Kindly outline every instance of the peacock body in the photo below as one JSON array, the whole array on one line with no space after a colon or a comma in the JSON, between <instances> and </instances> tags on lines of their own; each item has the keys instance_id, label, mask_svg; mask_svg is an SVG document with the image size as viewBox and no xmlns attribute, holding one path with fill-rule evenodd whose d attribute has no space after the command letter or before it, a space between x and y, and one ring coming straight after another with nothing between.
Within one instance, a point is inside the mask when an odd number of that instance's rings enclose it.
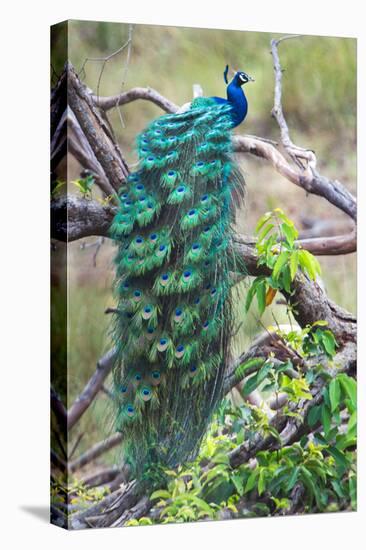
<instances>
[{"instance_id":1,"label":"peacock body","mask_svg":"<svg viewBox=\"0 0 366 550\"><path fill-rule=\"evenodd\" d=\"M232 308L232 272L238 270L238 261L230 248L233 218L231 204L233 191L238 190L240 195L244 187L243 177L233 159L230 130L244 119L247 113L247 102L241 86L251 78L239 71L227 88L227 98L196 98L186 112L164 115L153 121L137 138L139 162L137 171L130 174L119 195L120 206L111 228L111 234L117 244L115 289L117 302L113 333L118 356L113 371L116 429L122 432L125 456L136 472L142 472L153 465L174 466L194 457L218 401L222 396L223 380L230 352L229 346L234 324Z\"/></svg>"}]
</instances>

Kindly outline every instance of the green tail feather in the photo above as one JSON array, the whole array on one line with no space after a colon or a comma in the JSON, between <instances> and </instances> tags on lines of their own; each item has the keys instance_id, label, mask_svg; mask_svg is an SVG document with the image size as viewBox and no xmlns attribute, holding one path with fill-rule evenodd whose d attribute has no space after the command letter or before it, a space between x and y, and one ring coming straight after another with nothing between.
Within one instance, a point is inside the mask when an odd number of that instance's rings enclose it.
<instances>
[{"instance_id":1,"label":"green tail feather","mask_svg":"<svg viewBox=\"0 0 366 550\"><path fill-rule=\"evenodd\" d=\"M234 269L236 260L230 248L232 217L230 203L233 192L242 193L244 182L231 154L231 122L227 107L215 104L209 99L199 98L193 102L190 110L180 114L162 116L153 122L138 138L139 170L129 176L120 193L120 209L112 224L111 233L118 245L115 288L117 303L113 334L119 357L113 369L116 412L116 429L122 432L126 458L137 473L154 465L173 466L193 458L216 405L222 394L223 379L229 355L229 343L233 328L230 272Z\"/></svg>"}]
</instances>

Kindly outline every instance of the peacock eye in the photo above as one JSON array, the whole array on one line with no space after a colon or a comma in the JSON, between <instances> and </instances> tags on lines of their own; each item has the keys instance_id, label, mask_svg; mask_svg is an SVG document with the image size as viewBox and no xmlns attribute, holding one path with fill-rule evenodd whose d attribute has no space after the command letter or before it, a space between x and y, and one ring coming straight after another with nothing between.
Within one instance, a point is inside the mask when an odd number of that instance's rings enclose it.
<instances>
[{"instance_id":1,"label":"peacock eye","mask_svg":"<svg viewBox=\"0 0 366 550\"><path fill-rule=\"evenodd\" d=\"M134 407L130 404L128 406L127 404L126 411L128 416L130 417L134 416L135 412L135 411Z\"/></svg>"},{"instance_id":2,"label":"peacock eye","mask_svg":"<svg viewBox=\"0 0 366 550\"><path fill-rule=\"evenodd\" d=\"M186 279L190 278L191 274L191 271L187 270L183 273L184 278Z\"/></svg>"},{"instance_id":3,"label":"peacock eye","mask_svg":"<svg viewBox=\"0 0 366 550\"><path fill-rule=\"evenodd\" d=\"M188 213L189 216L191 217L195 215L196 214L196 210L195 209L191 209Z\"/></svg>"},{"instance_id":4,"label":"peacock eye","mask_svg":"<svg viewBox=\"0 0 366 550\"><path fill-rule=\"evenodd\" d=\"M179 188L178 186L177 192L180 193L184 192L185 189L184 186L180 186Z\"/></svg>"}]
</instances>

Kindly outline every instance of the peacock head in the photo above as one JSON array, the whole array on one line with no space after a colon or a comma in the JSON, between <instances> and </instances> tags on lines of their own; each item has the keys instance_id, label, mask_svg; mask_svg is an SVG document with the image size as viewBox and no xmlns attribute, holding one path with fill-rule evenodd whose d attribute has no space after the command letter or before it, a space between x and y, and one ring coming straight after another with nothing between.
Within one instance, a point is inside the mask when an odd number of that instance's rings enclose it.
<instances>
[{"instance_id":1,"label":"peacock head","mask_svg":"<svg viewBox=\"0 0 366 550\"><path fill-rule=\"evenodd\" d=\"M235 85L240 87L248 82L255 81L255 79L243 71L237 71L235 73L232 81ZM226 83L227 85L228 83L228 75L229 67L230 66L226 65L224 73L224 79Z\"/></svg>"},{"instance_id":2,"label":"peacock head","mask_svg":"<svg viewBox=\"0 0 366 550\"><path fill-rule=\"evenodd\" d=\"M246 73L242 71L238 71L235 75L233 80L234 80L237 85L241 86L247 83L248 82L253 81L254 83L254 78L250 76Z\"/></svg>"}]
</instances>

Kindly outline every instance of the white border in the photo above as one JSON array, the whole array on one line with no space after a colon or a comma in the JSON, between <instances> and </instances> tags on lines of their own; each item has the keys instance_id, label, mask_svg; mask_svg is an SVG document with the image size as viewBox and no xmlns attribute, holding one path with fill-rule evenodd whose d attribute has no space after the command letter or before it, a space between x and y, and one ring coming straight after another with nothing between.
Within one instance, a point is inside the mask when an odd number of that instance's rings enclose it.
<instances>
[{"instance_id":1,"label":"white border","mask_svg":"<svg viewBox=\"0 0 366 550\"><path fill-rule=\"evenodd\" d=\"M2 139L1 186L1 224L1 263L2 287L1 312L4 320L1 331L1 453L1 525L0 534L4 548L74 548L94 549L121 544L125 548L201 548L305 548L359 549L365 530L365 458L365 391L364 360L359 363L359 409L361 419L359 433L359 511L355 513L208 523L67 533L48 524L24 509L31 506L43 508L48 505L48 453L49 337L48 166L48 109L49 25L70 18L263 31L300 33L358 37L359 65L359 202L365 206L365 108L361 103L362 97L366 102L364 20L361 1L351 0L346 2L306 0L300 4L290 0L224 2L187 0L181 2L154 0L140 0L133 2L64 0L60 2L10 2L2 9L0 130ZM364 328L365 280L363 244L366 230L361 217L359 227L359 300L360 336ZM365 338L360 337L360 358L365 356Z\"/></svg>"}]
</instances>

